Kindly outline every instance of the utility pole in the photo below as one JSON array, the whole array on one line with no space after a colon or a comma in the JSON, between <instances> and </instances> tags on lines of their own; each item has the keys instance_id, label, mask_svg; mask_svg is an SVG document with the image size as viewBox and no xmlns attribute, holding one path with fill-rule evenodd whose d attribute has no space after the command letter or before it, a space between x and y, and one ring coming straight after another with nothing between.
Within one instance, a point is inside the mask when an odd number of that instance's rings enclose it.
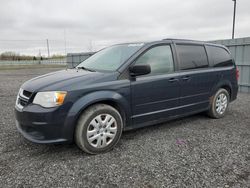
<instances>
[{"instance_id":1,"label":"utility pole","mask_svg":"<svg viewBox=\"0 0 250 188\"><path fill-rule=\"evenodd\" d=\"M42 61L41 54L41 50L39 48L39 55L38 53L39 59L38 63L39 62L40 65L41 63L41 59Z\"/></svg>"},{"instance_id":2,"label":"utility pole","mask_svg":"<svg viewBox=\"0 0 250 188\"><path fill-rule=\"evenodd\" d=\"M235 23L236 9L236 0L231 0L234 1L234 7L233 20L233 24L232 35L232 39L234 39L235 31Z\"/></svg>"},{"instance_id":3,"label":"utility pole","mask_svg":"<svg viewBox=\"0 0 250 188\"><path fill-rule=\"evenodd\" d=\"M88 51L91 52L92 52L93 48L93 44L91 39L87 42L89 42L88 47Z\"/></svg>"},{"instance_id":4,"label":"utility pole","mask_svg":"<svg viewBox=\"0 0 250 188\"><path fill-rule=\"evenodd\" d=\"M66 44L66 30L64 28L64 41L65 53L65 57L67 55Z\"/></svg>"},{"instance_id":5,"label":"utility pole","mask_svg":"<svg viewBox=\"0 0 250 188\"><path fill-rule=\"evenodd\" d=\"M39 48L39 55L40 61L42 56L41 54L41 50Z\"/></svg>"},{"instance_id":6,"label":"utility pole","mask_svg":"<svg viewBox=\"0 0 250 188\"><path fill-rule=\"evenodd\" d=\"M48 56L49 59L50 56L50 52L49 45L49 41L50 40L46 39L47 43Z\"/></svg>"}]
</instances>

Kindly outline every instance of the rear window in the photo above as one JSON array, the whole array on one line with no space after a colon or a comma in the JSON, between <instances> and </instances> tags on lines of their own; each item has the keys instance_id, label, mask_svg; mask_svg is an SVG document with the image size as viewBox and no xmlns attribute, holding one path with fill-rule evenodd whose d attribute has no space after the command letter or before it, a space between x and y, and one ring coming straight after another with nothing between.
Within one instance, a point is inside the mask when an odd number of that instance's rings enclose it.
<instances>
[{"instance_id":1,"label":"rear window","mask_svg":"<svg viewBox=\"0 0 250 188\"><path fill-rule=\"evenodd\" d=\"M177 51L179 55L180 69L183 70L194 69L199 68L203 68L208 67L208 62L206 52L204 46L198 45L177 45Z\"/></svg>"},{"instance_id":2,"label":"rear window","mask_svg":"<svg viewBox=\"0 0 250 188\"><path fill-rule=\"evenodd\" d=\"M232 66L233 64L233 62L230 54L223 48L215 46L207 46L208 53L211 61L212 61L214 67L219 67Z\"/></svg>"}]
</instances>

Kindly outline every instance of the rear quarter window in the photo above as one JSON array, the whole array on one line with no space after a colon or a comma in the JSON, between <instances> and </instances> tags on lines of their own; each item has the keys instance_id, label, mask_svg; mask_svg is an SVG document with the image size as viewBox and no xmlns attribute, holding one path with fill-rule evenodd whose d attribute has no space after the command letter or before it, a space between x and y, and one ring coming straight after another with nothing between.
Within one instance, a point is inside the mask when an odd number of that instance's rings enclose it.
<instances>
[{"instance_id":1,"label":"rear quarter window","mask_svg":"<svg viewBox=\"0 0 250 188\"><path fill-rule=\"evenodd\" d=\"M205 49L203 45L189 45L177 44L177 50L179 57L179 65L180 70L185 70L192 69L203 68L208 67L208 61Z\"/></svg>"},{"instance_id":2,"label":"rear quarter window","mask_svg":"<svg viewBox=\"0 0 250 188\"><path fill-rule=\"evenodd\" d=\"M221 47L213 46L208 46L206 47L209 55L209 58L212 63L214 67L219 67L232 66L233 64L233 62L231 56L228 52L228 51Z\"/></svg>"}]
</instances>

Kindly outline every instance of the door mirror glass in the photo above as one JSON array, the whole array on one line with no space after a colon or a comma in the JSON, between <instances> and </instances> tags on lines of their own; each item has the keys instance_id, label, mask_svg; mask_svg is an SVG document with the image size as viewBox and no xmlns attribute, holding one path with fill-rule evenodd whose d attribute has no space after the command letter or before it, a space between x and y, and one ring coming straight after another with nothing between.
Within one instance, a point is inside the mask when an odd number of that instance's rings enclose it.
<instances>
[{"instance_id":1,"label":"door mirror glass","mask_svg":"<svg viewBox=\"0 0 250 188\"><path fill-rule=\"evenodd\" d=\"M151 72L151 68L150 65L146 64L142 65L135 65L129 68L129 69L131 76L137 76L149 74Z\"/></svg>"}]
</instances>

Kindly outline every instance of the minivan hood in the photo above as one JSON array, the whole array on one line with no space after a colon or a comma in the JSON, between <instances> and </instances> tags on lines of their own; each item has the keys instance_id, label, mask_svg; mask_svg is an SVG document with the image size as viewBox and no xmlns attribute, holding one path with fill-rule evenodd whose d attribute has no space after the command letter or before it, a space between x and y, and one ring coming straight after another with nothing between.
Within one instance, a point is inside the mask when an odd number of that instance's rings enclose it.
<instances>
[{"instance_id":1,"label":"minivan hood","mask_svg":"<svg viewBox=\"0 0 250 188\"><path fill-rule=\"evenodd\" d=\"M34 78L24 83L21 87L23 89L31 92L40 91L59 90L57 89L65 88L65 86L73 84L76 82L81 82L81 84L85 85L94 82L98 79L104 77L105 73L96 72L92 72L79 69L65 69L67 70L63 70L50 73L40 76Z\"/></svg>"}]
</instances>

